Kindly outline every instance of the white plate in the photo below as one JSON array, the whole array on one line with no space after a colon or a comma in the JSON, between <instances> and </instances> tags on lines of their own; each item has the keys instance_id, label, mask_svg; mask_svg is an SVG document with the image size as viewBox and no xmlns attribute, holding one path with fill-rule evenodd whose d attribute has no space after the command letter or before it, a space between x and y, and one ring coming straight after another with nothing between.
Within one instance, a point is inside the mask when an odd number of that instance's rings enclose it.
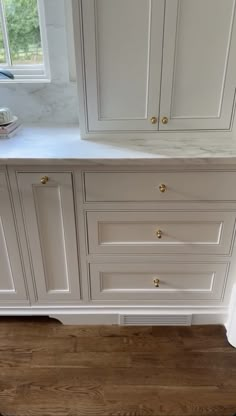
<instances>
[{"instance_id":1,"label":"white plate","mask_svg":"<svg viewBox=\"0 0 236 416\"><path fill-rule=\"evenodd\" d=\"M9 121L4 123L0 123L0 127L3 126L5 126L12 123L17 121L18 119L18 117L17 116L13 116L12 120Z\"/></svg>"}]
</instances>

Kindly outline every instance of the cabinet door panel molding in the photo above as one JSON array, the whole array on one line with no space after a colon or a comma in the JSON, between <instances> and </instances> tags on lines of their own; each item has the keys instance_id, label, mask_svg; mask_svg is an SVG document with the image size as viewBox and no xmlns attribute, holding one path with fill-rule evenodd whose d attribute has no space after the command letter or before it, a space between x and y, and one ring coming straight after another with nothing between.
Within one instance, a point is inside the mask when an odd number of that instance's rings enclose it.
<instances>
[{"instance_id":1,"label":"cabinet door panel molding","mask_svg":"<svg viewBox=\"0 0 236 416\"><path fill-rule=\"evenodd\" d=\"M27 298L28 298L26 290L24 274L18 242L17 233L16 231L11 202L7 181L5 173L0 171L0 305L7 303L19 303L28 304Z\"/></svg>"},{"instance_id":2,"label":"cabinet door panel molding","mask_svg":"<svg viewBox=\"0 0 236 416\"><path fill-rule=\"evenodd\" d=\"M72 184L72 178L70 173L35 173L17 173L18 180L23 210L26 229L29 242L30 254L36 285L37 295L39 302L77 302L80 298L77 244L76 240L75 221Z\"/></svg>"},{"instance_id":3,"label":"cabinet door panel molding","mask_svg":"<svg viewBox=\"0 0 236 416\"><path fill-rule=\"evenodd\" d=\"M166 4L163 70L161 101L160 111L162 115L168 115L169 124L160 124L160 130L189 130L230 129L232 115L233 111L236 82L230 73L235 72L234 51L230 47L235 37L234 19L235 15L235 0L229 0L223 1L219 0L167 0ZM201 28L199 31L199 23Z\"/></svg>"},{"instance_id":4,"label":"cabinet door panel molding","mask_svg":"<svg viewBox=\"0 0 236 416\"><path fill-rule=\"evenodd\" d=\"M159 57L162 53L163 22L164 10L164 0L119 0L82 0L83 18L85 22L84 31L85 72L88 110L88 127L90 131L103 130L157 130L157 122L151 122L152 117L158 118L159 108L159 102L157 98L160 93L161 61Z\"/></svg>"}]
</instances>

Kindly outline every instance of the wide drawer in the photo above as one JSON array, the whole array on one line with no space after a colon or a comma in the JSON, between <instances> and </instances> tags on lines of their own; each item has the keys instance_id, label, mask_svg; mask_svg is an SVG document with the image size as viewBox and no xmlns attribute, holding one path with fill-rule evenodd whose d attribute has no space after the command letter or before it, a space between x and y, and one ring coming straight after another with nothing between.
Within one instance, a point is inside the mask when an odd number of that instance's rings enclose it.
<instances>
[{"instance_id":1,"label":"wide drawer","mask_svg":"<svg viewBox=\"0 0 236 416\"><path fill-rule=\"evenodd\" d=\"M210 212L206 211L202 212L191 211L171 212L158 211L154 212L108 212L100 211L98 212L87 212L88 242L89 253L94 254L146 254L166 253L169 254L182 253L197 254L229 254L231 248L235 219L235 213L231 212Z\"/></svg>"},{"instance_id":2,"label":"wide drawer","mask_svg":"<svg viewBox=\"0 0 236 416\"><path fill-rule=\"evenodd\" d=\"M131 264L116 264L112 264L107 262L100 264L90 264L91 294L92 300L139 301L150 300L164 301L169 300L193 300L197 301L208 300L220 300L223 294L224 282L227 277L228 263L214 263L210 264L192 263L175 263L137 264L139 263Z\"/></svg>"},{"instance_id":3,"label":"wide drawer","mask_svg":"<svg viewBox=\"0 0 236 416\"><path fill-rule=\"evenodd\" d=\"M143 173L129 172L86 172L84 175L85 191L85 198L86 202L111 202L156 201L160 202L171 201L209 201L236 200L236 172L203 172L151 173L141 172Z\"/></svg>"}]
</instances>

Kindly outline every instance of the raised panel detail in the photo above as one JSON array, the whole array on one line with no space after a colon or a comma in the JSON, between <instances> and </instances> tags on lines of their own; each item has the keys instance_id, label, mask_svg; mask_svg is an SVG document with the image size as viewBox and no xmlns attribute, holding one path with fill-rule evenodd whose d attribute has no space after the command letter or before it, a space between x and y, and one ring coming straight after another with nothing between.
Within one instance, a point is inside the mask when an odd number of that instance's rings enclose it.
<instances>
[{"instance_id":1,"label":"raised panel detail","mask_svg":"<svg viewBox=\"0 0 236 416\"><path fill-rule=\"evenodd\" d=\"M58 185L54 186L43 187L34 186L34 200L37 216L38 227L45 273L45 280L47 292L58 291L69 291L68 273L67 266L67 257L65 244L64 227L64 223L61 200L60 189Z\"/></svg>"},{"instance_id":2,"label":"raised panel detail","mask_svg":"<svg viewBox=\"0 0 236 416\"><path fill-rule=\"evenodd\" d=\"M150 118L159 114L159 95L161 72L162 42L164 19L164 0L82 0L83 17L85 68L88 115L88 131L109 130L157 130L157 124L150 123Z\"/></svg>"},{"instance_id":3,"label":"raised panel detail","mask_svg":"<svg viewBox=\"0 0 236 416\"><path fill-rule=\"evenodd\" d=\"M235 87L235 65L234 48L232 42L234 28L235 6L235 0L167 0L164 45L163 76L161 100L161 114L169 117L168 125L160 124L160 128L164 130L184 129L229 129L233 110Z\"/></svg>"},{"instance_id":4,"label":"raised panel detail","mask_svg":"<svg viewBox=\"0 0 236 416\"><path fill-rule=\"evenodd\" d=\"M16 232L13 215L7 182L4 172L0 172L0 304L10 303L17 304L28 304L24 278Z\"/></svg>"},{"instance_id":5,"label":"raised panel detail","mask_svg":"<svg viewBox=\"0 0 236 416\"><path fill-rule=\"evenodd\" d=\"M50 302L55 303L59 301L63 303L77 302L80 298L80 291L78 261L73 194L72 185L72 178L70 173L32 173L18 173L18 179L19 185L30 254L38 301L42 303ZM41 178L48 175L48 180L46 184L41 184Z\"/></svg>"},{"instance_id":6,"label":"raised panel detail","mask_svg":"<svg viewBox=\"0 0 236 416\"><path fill-rule=\"evenodd\" d=\"M205 291L203 292L211 291L215 274L211 272L207 273L203 273L198 275L193 273L178 273L157 273L160 281L158 290L162 292L165 291L175 290L182 291ZM143 278L143 273L139 273L101 273L100 280L101 291L117 291L125 289L128 290L156 290L154 284L155 277L152 272L150 276L148 272Z\"/></svg>"},{"instance_id":7,"label":"raised panel detail","mask_svg":"<svg viewBox=\"0 0 236 416\"><path fill-rule=\"evenodd\" d=\"M196 300L194 301L213 300L220 300L223 294L224 283L227 276L228 267L227 263L214 263L210 264L161 262L155 263L125 264L125 260L121 263L90 264L90 268L92 300L131 300L136 301L141 300L166 301L170 300L175 301ZM155 286L155 281L158 277L159 283L158 287Z\"/></svg>"},{"instance_id":8,"label":"raised panel detail","mask_svg":"<svg viewBox=\"0 0 236 416\"><path fill-rule=\"evenodd\" d=\"M108 120L142 118L146 117L147 111L147 100L146 93L149 80L149 67L151 16L151 0L118 0L95 0L95 22L97 30L96 34L97 52L97 71L99 86L99 119ZM131 66L138 68L135 73L129 70Z\"/></svg>"},{"instance_id":9,"label":"raised panel detail","mask_svg":"<svg viewBox=\"0 0 236 416\"><path fill-rule=\"evenodd\" d=\"M97 253L104 254L111 253L115 254L138 253L173 253L208 254L229 254L231 248L235 219L235 213L215 212L167 212L160 211L156 212L87 212L89 244L89 249L90 253Z\"/></svg>"},{"instance_id":10,"label":"raised panel detail","mask_svg":"<svg viewBox=\"0 0 236 416\"><path fill-rule=\"evenodd\" d=\"M2 220L2 218L0 218L0 254L1 252L0 261L1 274L0 283L0 293L16 292L15 291L14 283L13 279L11 266L8 251L5 234L4 231Z\"/></svg>"}]
</instances>

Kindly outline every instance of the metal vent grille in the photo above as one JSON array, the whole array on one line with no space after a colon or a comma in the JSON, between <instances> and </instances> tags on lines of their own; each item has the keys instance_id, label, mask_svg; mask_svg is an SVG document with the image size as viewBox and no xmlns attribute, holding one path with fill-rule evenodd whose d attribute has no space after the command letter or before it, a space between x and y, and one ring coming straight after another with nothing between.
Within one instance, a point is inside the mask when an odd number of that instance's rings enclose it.
<instances>
[{"instance_id":1,"label":"metal vent grille","mask_svg":"<svg viewBox=\"0 0 236 416\"><path fill-rule=\"evenodd\" d=\"M135 314L125 314L120 316L120 325L127 326L190 326L192 321L192 315L190 314L186 315L182 314L170 315L172 314L155 314L157 315L145 314L141 315Z\"/></svg>"}]
</instances>

